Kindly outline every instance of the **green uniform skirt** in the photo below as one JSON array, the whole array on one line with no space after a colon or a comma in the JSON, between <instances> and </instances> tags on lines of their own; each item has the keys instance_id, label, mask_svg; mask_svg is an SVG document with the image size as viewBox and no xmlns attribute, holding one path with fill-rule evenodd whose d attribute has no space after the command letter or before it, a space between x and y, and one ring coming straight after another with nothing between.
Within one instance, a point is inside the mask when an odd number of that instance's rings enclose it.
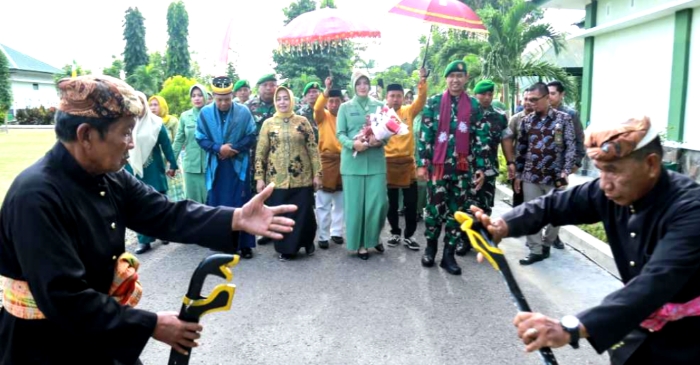
<instances>
[{"instance_id":1,"label":"green uniform skirt","mask_svg":"<svg viewBox=\"0 0 700 365\"><path fill-rule=\"evenodd\" d=\"M364 175L342 175L343 183L343 195L345 203L344 212L346 227L346 246L349 251L358 251L360 247L373 248L380 242L380 235L385 223L388 210L388 202L386 174Z\"/></svg>"},{"instance_id":2,"label":"green uniform skirt","mask_svg":"<svg viewBox=\"0 0 700 365\"><path fill-rule=\"evenodd\" d=\"M206 205L207 197L207 191L205 177L205 173L188 173L184 173L185 185L185 193L187 199L201 203Z\"/></svg>"}]
</instances>

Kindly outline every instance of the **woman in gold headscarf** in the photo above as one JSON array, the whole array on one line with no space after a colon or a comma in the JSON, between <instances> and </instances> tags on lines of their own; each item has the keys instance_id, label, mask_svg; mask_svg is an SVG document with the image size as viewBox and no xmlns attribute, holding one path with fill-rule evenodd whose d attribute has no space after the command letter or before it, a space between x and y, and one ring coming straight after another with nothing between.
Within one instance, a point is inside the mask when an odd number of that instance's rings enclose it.
<instances>
[{"instance_id":1,"label":"woman in gold headscarf","mask_svg":"<svg viewBox=\"0 0 700 365\"><path fill-rule=\"evenodd\" d=\"M163 121L163 125L167 131L171 144L172 144L178 129L179 120L174 116L169 114L169 108L166 101L163 97L155 95L149 99L149 107L152 113L160 117ZM174 176L168 176L168 197L173 201L185 200L184 181L182 174L178 170ZM176 157L180 151L174 151Z\"/></svg>"},{"instance_id":2,"label":"woman in gold headscarf","mask_svg":"<svg viewBox=\"0 0 700 365\"><path fill-rule=\"evenodd\" d=\"M321 168L318 148L312 126L307 119L294 113L295 100L292 91L280 85L276 90L274 95L275 115L263 122L256 149L255 164L255 177L258 192L271 182L275 182L275 190L266 203L272 206L284 203L297 205L298 209L287 216L297 222L293 232L285 236L283 240L275 241L275 249L280 255L280 260L285 261L294 257L303 246L307 255L311 255L315 250L314 240L317 227L314 211L314 190L321 186Z\"/></svg>"}]
</instances>

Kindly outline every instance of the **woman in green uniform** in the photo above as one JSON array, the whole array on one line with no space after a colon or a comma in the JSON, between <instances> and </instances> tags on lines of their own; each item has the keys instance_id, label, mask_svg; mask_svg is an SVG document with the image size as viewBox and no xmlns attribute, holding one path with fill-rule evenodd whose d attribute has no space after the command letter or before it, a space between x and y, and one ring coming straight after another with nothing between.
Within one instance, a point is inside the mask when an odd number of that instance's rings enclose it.
<instances>
[{"instance_id":1,"label":"woman in green uniform","mask_svg":"<svg viewBox=\"0 0 700 365\"><path fill-rule=\"evenodd\" d=\"M182 171L184 172L185 188L185 198L204 204L207 202L206 174L206 153L198 144L195 138L195 133L201 108L207 104L207 92L203 85L196 84L191 87L189 93L193 108L182 113L180 117L180 121L173 145L173 149L176 156L176 160L180 161L177 157L184 150L184 155L182 159Z\"/></svg>"},{"instance_id":2,"label":"woman in green uniform","mask_svg":"<svg viewBox=\"0 0 700 365\"><path fill-rule=\"evenodd\" d=\"M372 139L367 144L355 138L366 124L366 118L384 104L368 96L370 89L370 78L366 73L359 71L352 75L352 84L355 90L355 97L340 106L337 118L337 136L342 146L340 170L343 182L343 191L345 203L344 211L347 233L347 249L351 251L357 250L358 255L362 260L367 260L369 256L368 249L374 247L380 252L384 252L384 247L380 241L380 234L385 222L388 209L388 200L386 178L386 164L383 142Z\"/></svg>"}]
</instances>

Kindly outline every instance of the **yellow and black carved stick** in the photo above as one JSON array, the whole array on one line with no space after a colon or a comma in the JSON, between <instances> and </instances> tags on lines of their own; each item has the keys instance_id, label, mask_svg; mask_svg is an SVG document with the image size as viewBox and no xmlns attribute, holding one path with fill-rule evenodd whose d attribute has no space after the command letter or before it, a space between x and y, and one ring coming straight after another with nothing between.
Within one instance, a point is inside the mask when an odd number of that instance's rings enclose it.
<instances>
[{"instance_id":1,"label":"yellow and black carved stick","mask_svg":"<svg viewBox=\"0 0 700 365\"><path fill-rule=\"evenodd\" d=\"M461 230L465 232L472 247L484 256L495 269L501 273L508 287L512 297L519 311L526 312L531 312L531 309L510 269L503 252L492 240L490 235L483 225L471 215L463 212L457 212L454 217L460 224ZM550 347L543 347L539 351L545 365L557 365L558 363Z\"/></svg>"},{"instance_id":2,"label":"yellow and black carved stick","mask_svg":"<svg viewBox=\"0 0 700 365\"><path fill-rule=\"evenodd\" d=\"M188 322L198 323L201 317L206 314L218 311L225 311L230 309L235 292L236 286L233 284L219 284L212 291L209 296L205 297L200 294L207 275L219 276L229 282L233 279L232 267L238 264L240 257L237 255L215 254L203 259L192 275L187 294L183 299L179 319ZM169 360L169 365L188 365L191 352L191 348L185 348L187 355L182 354L172 349Z\"/></svg>"}]
</instances>

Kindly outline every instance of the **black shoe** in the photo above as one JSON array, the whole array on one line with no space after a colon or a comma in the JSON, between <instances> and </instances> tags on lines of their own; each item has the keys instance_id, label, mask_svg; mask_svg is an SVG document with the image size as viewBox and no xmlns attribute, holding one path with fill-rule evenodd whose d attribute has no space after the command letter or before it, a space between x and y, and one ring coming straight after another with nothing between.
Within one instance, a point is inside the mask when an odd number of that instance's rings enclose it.
<instances>
[{"instance_id":1,"label":"black shoe","mask_svg":"<svg viewBox=\"0 0 700 365\"><path fill-rule=\"evenodd\" d=\"M402 240L400 236L395 234L396 235L392 235L392 236L387 242L388 246L390 247L394 247L400 244Z\"/></svg>"},{"instance_id":2,"label":"black shoe","mask_svg":"<svg viewBox=\"0 0 700 365\"><path fill-rule=\"evenodd\" d=\"M324 249L328 249L329 247L329 243L326 239L326 241L318 241L318 244L319 248Z\"/></svg>"},{"instance_id":3,"label":"black shoe","mask_svg":"<svg viewBox=\"0 0 700 365\"><path fill-rule=\"evenodd\" d=\"M420 250L420 246L418 242L412 237L408 238L404 238L403 241L404 245L409 249L417 251Z\"/></svg>"},{"instance_id":4,"label":"black shoe","mask_svg":"<svg viewBox=\"0 0 700 365\"><path fill-rule=\"evenodd\" d=\"M308 246L305 247L306 255L308 256L312 256L314 254L315 250L315 246L313 243Z\"/></svg>"},{"instance_id":5,"label":"black shoe","mask_svg":"<svg viewBox=\"0 0 700 365\"><path fill-rule=\"evenodd\" d=\"M551 247L547 246L543 246L542 249L542 255L545 259L550 257L550 255Z\"/></svg>"},{"instance_id":6,"label":"black shoe","mask_svg":"<svg viewBox=\"0 0 700 365\"><path fill-rule=\"evenodd\" d=\"M386 250L385 249L382 243L380 243L376 245L375 248L378 252L382 253Z\"/></svg>"},{"instance_id":7,"label":"black shoe","mask_svg":"<svg viewBox=\"0 0 700 365\"><path fill-rule=\"evenodd\" d=\"M341 245L344 243L344 239L342 237L336 236L332 236L331 239L334 243Z\"/></svg>"},{"instance_id":8,"label":"black shoe","mask_svg":"<svg viewBox=\"0 0 700 365\"><path fill-rule=\"evenodd\" d=\"M139 244L138 248L135 251L136 254L141 254L151 250L151 246L150 243L146 243L148 244Z\"/></svg>"},{"instance_id":9,"label":"black shoe","mask_svg":"<svg viewBox=\"0 0 700 365\"><path fill-rule=\"evenodd\" d=\"M433 240L428 240L426 248L423 256L421 262L424 267L432 267L434 264L435 258L437 251L437 241Z\"/></svg>"},{"instance_id":10,"label":"black shoe","mask_svg":"<svg viewBox=\"0 0 700 365\"><path fill-rule=\"evenodd\" d=\"M456 245L451 245L446 242L443 249L443 257L439 266L444 269L449 273L453 275L461 275L461 269L457 263L454 256L456 247Z\"/></svg>"},{"instance_id":11,"label":"black shoe","mask_svg":"<svg viewBox=\"0 0 700 365\"><path fill-rule=\"evenodd\" d=\"M241 249L241 257L245 259L251 259L253 256L253 252L251 248L247 247Z\"/></svg>"},{"instance_id":12,"label":"black shoe","mask_svg":"<svg viewBox=\"0 0 700 365\"><path fill-rule=\"evenodd\" d=\"M553 247L557 249L563 249L565 248L565 244L560 240L558 235L552 244Z\"/></svg>"},{"instance_id":13,"label":"black shoe","mask_svg":"<svg viewBox=\"0 0 700 365\"><path fill-rule=\"evenodd\" d=\"M471 245L468 241L469 238L465 235L467 234L462 233L458 242L457 245L455 254L459 256L464 256L472 249Z\"/></svg>"},{"instance_id":14,"label":"black shoe","mask_svg":"<svg viewBox=\"0 0 700 365\"><path fill-rule=\"evenodd\" d=\"M279 256L279 260L282 261L288 261L292 259L293 257L292 255L286 254L280 254Z\"/></svg>"},{"instance_id":15,"label":"black shoe","mask_svg":"<svg viewBox=\"0 0 700 365\"><path fill-rule=\"evenodd\" d=\"M261 237L257 242L258 245L264 245L270 243L272 240L270 238L266 237Z\"/></svg>"},{"instance_id":16,"label":"black shoe","mask_svg":"<svg viewBox=\"0 0 700 365\"><path fill-rule=\"evenodd\" d=\"M546 258L543 254L536 254L530 253L526 258L519 260L519 264L526 266L526 265L530 265L537 262L542 261Z\"/></svg>"},{"instance_id":17,"label":"black shoe","mask_svg":"<svg viewBox=\"0 0 700 365\"><path fill-rule=\"evenodd\" d=\"M471 245L464 242L460 240L457 245L455 254L459 256L465 256L471 249Z\"/></svg>"},{"instance_id":18,"label":"black shoe","mask_svg":"<svg viewBox=\"0 0 700 365\"><path fill-rule=\"evenodd\" d=\"M168 241L165 241L161 240L161 244L163 245L167 245L171 242Z\"/></svg>"},{"instance_id":19,"label":"black shoe","mask_svg":"<svg viewBox=\"0 0 700 365\"><path fill-rule=\"evenodd\" d=\"M369 256L369 253L367 252L360 252L358 249L358 257L363 260L368 260Z\"/></svg>"}]
</instances>

